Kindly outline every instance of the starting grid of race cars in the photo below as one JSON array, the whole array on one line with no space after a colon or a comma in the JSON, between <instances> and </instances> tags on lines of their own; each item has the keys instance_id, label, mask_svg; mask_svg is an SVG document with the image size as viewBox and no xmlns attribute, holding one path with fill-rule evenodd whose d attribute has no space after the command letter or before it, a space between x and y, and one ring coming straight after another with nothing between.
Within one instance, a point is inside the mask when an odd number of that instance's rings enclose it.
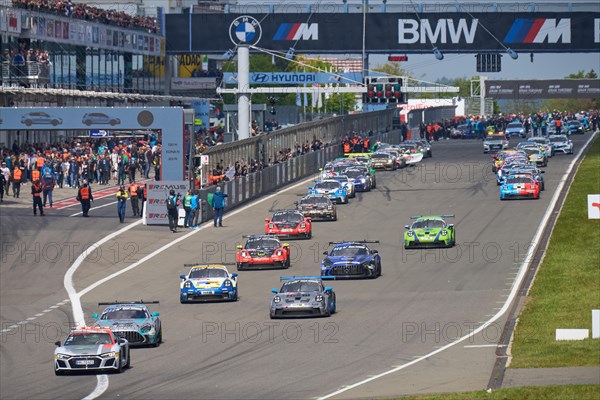
<instances>
[{"instance_id":1,"label":"starting grid of race cars","mask_svg":"<svg viewBox=\"0 0 600 400\"><path fill-rule=\"evenodd\" d=\"M348 153L343 157L327 163L320 171L319 177L307 190L307 195L295 203L296 209L271 210L272 216L265 218L264 234L245 236L246 244L237 246L235 267L238 271L262 269L287 269L291 266L290 247L283 239L311 239L314 221L337 221L337 206L347 204L359 192L369 192L377 186L377 170L394 170L418 163L424 158L432 157L431 144L425 140L410 140L395 146L377 142L369 153ZM151 312L147 305L159 302L139 300L98 304L106 306L103 313L91 315L95 320L92 326L75 328L63 343L57 341L54 356L54 369L57 376L77 371L93 370L121 372L130 365L130 346L159 346L162 341L162 327L158 312ZM337 279L375 279L382 274L380 253L372 247L379 241L359 240L329 243L330 249L323 253L319 276L281 276L281 289L272 289L269 311L270 318L328 317L336 312L336 293L326 282ZM537 137L519 143L515 149L508 149L508 139L502 134L491 134L484 141L484 153L493 153L493 170L497 176L501 200L512 198L538 198L544 189L543 171L538 168L547 166L549 158L558 153L573 154L573 144L566 135L554 135L547 138ZM180 276L180 302L238 301L238 274L230 272L226 264L196 264L188 264L189 272ZM447 221L455 215L412 216L413 224L405 226L403 245L406 249L448 247L455 246L455 226Z\"/></svg>"}]
</instances>

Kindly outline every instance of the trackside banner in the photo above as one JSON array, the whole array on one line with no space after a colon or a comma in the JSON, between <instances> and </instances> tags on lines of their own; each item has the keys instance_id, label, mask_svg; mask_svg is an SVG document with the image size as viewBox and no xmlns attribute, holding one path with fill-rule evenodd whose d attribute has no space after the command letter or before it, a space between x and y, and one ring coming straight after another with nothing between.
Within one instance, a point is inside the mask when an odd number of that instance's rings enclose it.
<instances>
[{"instance_id":1,"label":"trackside banner","mask_svg":"<svg viewBox=\"0 0 600 400\"><path fill-rule=\"evenodd\" d=\"M14 108L0 108L0 131L5 130L32 131L38 130L47 131L64 131L68 130L83 131L107 131L116 130L123 131L142 130L146 131L151 130L162 132L161 177L168 180L184 179L184 149L183 108L173 107L124 108L110 107L48 107L28 108L24 107Z\"/></svg>"},{"instance_id":2,"label":"trackside banner","mask_svg":"<svg viewBox=\"0 0 600 400\"><path fill-rule=\"evenodd\" d=\"M169 221L168 220L166 200L169 195L170 190L174 190L176 194L181 194L180 200L183 202L183 198L189 189L189 182L185 181L156 181L156 182L147 182L147 200L145 214L146 212L146 221L147 225L168 225ZM179 208L184 209L181 205Z\"/></svg>"},{"instance_id":3,"label":"trackside banner","mask_svg":"<svg viewBox=\"0 0 600 400\"><path fill-rule=\"evenodd\" d=\"M577 80L573 79L569 80L529 80L525 81L513 80L489 80L485 82L486 88L486 96L498 99L526 99L530 98L541 99L556 99L560 98L575 99L588 98L595 99L600 98L600 80Z\"/></svg>"},{"instance_id":4,"label":"trackside banner","mask_svg":"<svg viewBox=\"0 0 600 400\"><path fill-rule=\"evenodd\" d=\"M432 13L367 13L366 18L366 50L370 53L414 53L431 52L433 45L443 52L456 53L505 52L505 46L517 51L536 52L597 52L600 44L600 16L596 13L574 12L498 12L460 13L453 6L448 12ZM241 43L286 52L292 46L297 53L360 53L362 49L362 13L317 13L311 14L280 13L276 14L166 14L166 40L168 53L223 53Z\"/></svg>"}]
</instances>

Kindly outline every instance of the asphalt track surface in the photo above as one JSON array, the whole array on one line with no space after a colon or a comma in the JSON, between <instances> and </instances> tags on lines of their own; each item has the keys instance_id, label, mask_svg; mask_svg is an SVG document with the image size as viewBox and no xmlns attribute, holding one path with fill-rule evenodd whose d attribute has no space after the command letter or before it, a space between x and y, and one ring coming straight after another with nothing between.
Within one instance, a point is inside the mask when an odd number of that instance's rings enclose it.
<instances>
[{"instance_id":1,"label":"asphalt track surface","mask_svg":"<svg viewBox=\"0 0 600 400\"><path fill-rule=\"evenodd\" d=\"M319 397L427 354L478 327L503 305L519 266L557 185L573 155L555 155L545 170L546 189L540 200L500 201L489 155L483 155L480 141L448 141L433 144L434 157L408 169L378 173L376 191L360 194L347 205L338 206L338 222L315 222L312 240L290 241L293 265L289 270L241 271L239 278L240 302L183 305L179 303L179 275L187 272L182 264L194 262L233 262L236 243L243 243L242 235L262 232L269 209L290 208L306 191L307 184L294 187L226 219L223 228L208 227L85 294L81 299L87 323L92 321L91 314L101 311L96 302L119 300L159 300L161 304L151 309L161 313L164 343L158 348L132 349L132 367L121 374L108 374L109 387L99 398L140 398L163 399L182 397L214 399L302 399ZM55 340L64 340L74 317L63 284L64 274L84 248L137 219L129 218L119 225L114 204L91 211L92 218L68 217L81 210L77 207L47 211L47 217L33 217L29 208L0 207L1 256L0 283L0 399L85 398L97 387L95 374L55 377L51 358ZM269 320L268 309L271 288L280 287L280 275L318 275L320 262L330 240L380 240L383 276L375 280L335 281L330 284L337 293L338 312L328 319ZM485 388L495 361L494 350L503 326L498 324L473 340L462 344L399 373L343 394L339 398L350 398ZM171 234L167 228L138 225L103 245L86 259L73 278L78 291L103 278L123 269L186 233ZM410 215L455 214L457 247L443 250L404 250L401 245L403 226L410 223ZM573 137L576 152L588 137ZM95 201L94 208L115 201L109 197Z\"/></svg>"}]
</instances>

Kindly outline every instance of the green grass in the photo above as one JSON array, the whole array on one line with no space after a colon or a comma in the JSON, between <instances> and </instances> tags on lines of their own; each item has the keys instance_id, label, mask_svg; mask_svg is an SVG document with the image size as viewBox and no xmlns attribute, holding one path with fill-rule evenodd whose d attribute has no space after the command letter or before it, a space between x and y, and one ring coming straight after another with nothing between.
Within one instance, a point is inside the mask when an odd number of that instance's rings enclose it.
<instances>
[{"instance_id":1,"label":"green grass","mask_svg":"<svg viewBox=\"0 0 600 400\"><path fill-rule=\"evenodd\" d=\"M400 400L503 400L571 400L597 400L600 396L600 386L596 385L562 385L560 386L528 387L506 388L496 390L491 393L484 391L430 395L401 397Z\"/></svg>"},{"instance_id":2,"label":"green grass","mask_svg":"<svg viewBox=\"0 0 600 400\"><path fill-rule=\"evenodd\" d=\"M579 341L555 341L555 328L577 328L590 329L591 338L591 309L600 309L600 220L587 220L587 194L600 194L600 140L595 140L578 170L551 237L548 249L522 313L514 335L511 368L531 368L600 365L600 339L590 339Z\"/></svg>"}]
</instances>

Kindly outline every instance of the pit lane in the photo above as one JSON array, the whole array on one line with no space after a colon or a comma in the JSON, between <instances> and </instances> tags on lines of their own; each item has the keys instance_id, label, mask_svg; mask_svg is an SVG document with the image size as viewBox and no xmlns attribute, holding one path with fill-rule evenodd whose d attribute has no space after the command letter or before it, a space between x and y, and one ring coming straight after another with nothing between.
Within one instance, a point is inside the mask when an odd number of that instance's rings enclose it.
<instances>
[{"instance_id":1,"label":"pit lane","mask_svg":"<svg viewBox=\"0 0 600 400\"><path fill-rule=\"evenodd\" d=\"M292 267L286 271L244 271L239 274L240 302L230 303L180 305L178 299L179 275L184 273L183 264L207 258L210 262L233 262L236 245L243 234L260 233L269 209L291 207L306 190L296 188L225 220L225 228L203 230L133 270L107 282L82 298L86 318L98 310L97 301L138 299L161 300L158 310L163 320L165 344L156 349L137 349L132 352L132 368L121 375L110 375L110 385L103 398L119 396L161 398L192 396L207 398L305 398L323 395L431 351L485 320L500 305L559 179L573 156L556 155L545 170L546 190L539 201L500 202L489 156L482 154L480 141L452 141L433 144L434 157L410 169L378 173L377 191L361 193L346 206L338 207L338 222L315 222L312 241L292 241ZM318 275L319 263L328 240L379 239L384 276L372 281L336 281L331 284L337 294L339 313L328 319L270 321L267 313L271 287L279 287L279 275ZM95 376L55 377L52 371L52 341L40 334L37 343L20 328L16 334L2 335L2 398L23 398L84 397L94 389ZM27 269L17 263L2 263L2 287L10 289L7 296L2 289L2 321L23 316L46 303L67 298L60 283L68 265L59 262L52 264L43 259ZM74 277L78 290L134 262L175 238L163 228L137 226L117 240L131 246L127 257L108 257L115 244L109 242L94 262L85 263ZM400 247L401 236L411 214L456 214L457 249L406 251ZM98 209L98 221L93 228L61 219L57 225L32 226L28 232L36 241L98 239L118 226L112 208ZM71 318L68 304L40 318L40 324L65 323ZM452 379L461 373L448 363L436 368L437 379ZM481 362L481 379L471 376L470 385L486 384L494 363ZM2 215L3 242L18 222ZM420 385L437 388L426 369L420 372ZM412 382L397 381L398 394L417 390ZM574 138L576 149L588 136ZM485 343L494 343L493 331L489 331ZM35 374L36 386L30 385L29 373Z\"/></svg>"}]
</instances>

